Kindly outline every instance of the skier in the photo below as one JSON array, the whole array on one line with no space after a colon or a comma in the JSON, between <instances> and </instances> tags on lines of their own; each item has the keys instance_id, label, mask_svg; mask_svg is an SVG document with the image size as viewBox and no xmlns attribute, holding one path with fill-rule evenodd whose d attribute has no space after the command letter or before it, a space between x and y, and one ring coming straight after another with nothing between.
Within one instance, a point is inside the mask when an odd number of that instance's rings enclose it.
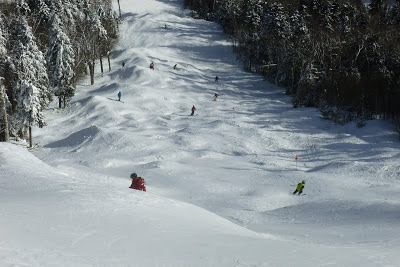
<instances>
[{"instance_id":1,"label":"skier","mask_svg":"<svg viewBox=\"0 0 400 267\"><path fill-rule=\"evenodd\" d=\"M217 82L219 81L219 77L217 75L215 78L216 83Z\"/></svg>"},{"instance_id":2,"label":"skier","mask_svg":"<svg viewBox=\"0 0 400 267\"><path fill-rule=\"evenodd\" d=\"M150 67L150 69L154 70L154 62L151 62Z\"/></svg>"},{"instance_id":3,"label":"skier","mask_svg":"<svg viewBox=\"0 0 400 267\"><path fill-rule=\"evenodd\" d=\"M146 191L145 183L143 178L142 177L138 177L136 173L132 173L130 176L131 180L132 178L132 183L130 187L128 188L144 191Z\"/></svg>"},{"instance_id":4,"label":"skier","mask_svg":"<svg viewBox=\"0 0 400 267\"><path fill-rule=\"evenodd\" d=\"M191 115L189 116L193 116L196 109L194 105L193 104L191 111Z\"/></svg>"},{"instance_id":5,"label":"skier","mask_svg":"<svg viewBox=\"0 0 400 267\"><path fill-rule=\"evenodd\" d=\"M220 95L216 93L215 92L213 99L213 101L216 101L218 96Z\"/></svg>"},{"instance_id":6,"label":"skier","mask_svg":"<svg viewBox=\"0 0 400 267\"><path fill-rule=\"evenodd\" d=\"M122 65L123 68L125 66L125 62L123 60Z\"/></svg>"},{"instance_id":7,"label":"skier","mask_svg":"<svg viewBox=\"0 0 400 267\"><path fill-rule=\"evenodd\" d=\"M175 64L173 68L175 71L177 67L177 64Z\"/></svg>"},{"instance_id":8,"label":"skier","mask_svg":"<svg viewBox=\"0 0 400 267\"><path fill-rule=\"evenodd\" d=\"M298 192L298 195L302 194L303 189L305 185L305 180L301 181L303 182L298 183L298 184L295 191L292 193L295 194Z\"/></svg>"},{"instance_id":9,"label":"skier","mask_svg":"<svg viewBox=\"0 0 400 267\"><path fill-rule=\"evenodd\" d=\"M122 100L121 99L121 95L122 96L121 92L118 92L118 101Z\"/></svg>"}]
</instances>

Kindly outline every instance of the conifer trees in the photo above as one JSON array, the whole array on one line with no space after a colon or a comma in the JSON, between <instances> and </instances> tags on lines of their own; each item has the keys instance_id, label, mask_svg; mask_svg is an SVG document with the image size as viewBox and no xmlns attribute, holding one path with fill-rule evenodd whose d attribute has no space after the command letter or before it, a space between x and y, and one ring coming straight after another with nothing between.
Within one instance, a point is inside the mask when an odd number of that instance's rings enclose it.
<instances>
[{"instance_id":1,"label":"conifer trees","mask_svg":"<svg viewBox=\"0 0 400 267\"><path fill-rule=\"evenodd\" d=\"M42 128L46 123L42 111L49 105L53 95L59 97L59 108L64 101L64 107L74 94L77 79L86 73L88 67L90 71L91 83L94 83L95 61L102 57L110 50L113 41L117 36L117 17L112 9L112 4L110 0L20 0L0 4L0 81L0 141L7 140L5 132L10 133L14 136L26 137L26 134L31 127L36 125Z\"/></svg>"},{"instance_id":2,"label":"conifer trees","mask_svg":"<svg viewBox=\"0 0 400 267\"><path fill-rule=\"evenodd\" d=\"M0 73L0 126L0 142L1 140L8 141L9 139L9 134L8 121L6 109L7 97L5 90L5 86L3 84L4 77L1 76L1 71ZM0 62L4 62L4 58L6 57L6 40L3 35L3 21L2 17L3 15L0 11ZM1 65L0 68L1 70Z\"/></svg>"},{"instance_id":3,"label":"conifer trees","mask_svg":"<svg viewBox=\"0 0 400 267\"><path fill-rule=\"evenodd\" d=\"M350 118L366 119L374 117L400 118L400 46L399 31L400 11L398 1L390 6L385 0L372 0L368 6L359 0L228 0L218 0L213 3L212 13L202 17L207 19L212 17L221 24L224 30L232 37L234 49L242 60L245 70L258 72L270 81L286 88L286 92L292 95L294 107L309 106L319 107L327 117L344 124ZM199 15L210 9L209 1L202 2L190 0L185 0L186 6L196 9Z\"/></svg>"},{"instance_id":4,"label":"conifer trees","mask_svg":"<svg viewBox=\"0 0 400 267\"><path fill-rule=\"evenodd\" d=\"M55 94L59 99L59 107L60 109L63 100L65 108L65 103L74 95L75 90L73 85L74 71L74 67L75 61L73 48L69 37L64 33L62 28L61 28L59 19L54 15L51 30L51 37L49 47L47 51L47 65L49 76L50 85L53 89Z\"/></svg>"},{"instance_id":5,"label":"conifer trees","mask_svg":"<svg viewBox=\"0 0 400 267\"><path fill-rule=\"evenodd\" d=\"M12 132L24 131L30 127L37 125L41 128L46 124L43 117L42 110L48 105L51 100L52 95L48 83L48 79L45 60L43 55L37 45L31 29L24 16L15 18L12 24L12 32L14 37L11 42L10 51L12 55L11 61L12 67L12 81L13 109L11 124L12 128Z\"/></svg>"}]
</instances>

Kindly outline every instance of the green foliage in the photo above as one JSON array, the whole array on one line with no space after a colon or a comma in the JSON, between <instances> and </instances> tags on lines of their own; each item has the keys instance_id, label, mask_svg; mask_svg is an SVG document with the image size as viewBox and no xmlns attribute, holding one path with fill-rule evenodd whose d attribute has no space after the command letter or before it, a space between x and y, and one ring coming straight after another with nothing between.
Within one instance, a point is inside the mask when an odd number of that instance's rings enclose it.
<instances>
[{"instance_id":1,"label":"green foliage","mask_svg":"<svg viewBox=\"0 0 400 267\"><path fill-rule=\"evenodd\" d=\"M316 106L321 108L325 117L341 123L358 118L363 121L361 117L364 112L375 113L387 118L400 115L400 14L399 2L391 6L385 6L382 0L373 0L368 7L359 0L300 0L296 1L282 0L220 0L214 2L212 10L214 17L232 37L235 51L238 52L246 70L259 72L268 80L286 88L286 93L293 95L293 106L298 107ZM187 0L189 7L197 11L210 8L210 0L205 3Z\"/></svg>"}]
</instances>

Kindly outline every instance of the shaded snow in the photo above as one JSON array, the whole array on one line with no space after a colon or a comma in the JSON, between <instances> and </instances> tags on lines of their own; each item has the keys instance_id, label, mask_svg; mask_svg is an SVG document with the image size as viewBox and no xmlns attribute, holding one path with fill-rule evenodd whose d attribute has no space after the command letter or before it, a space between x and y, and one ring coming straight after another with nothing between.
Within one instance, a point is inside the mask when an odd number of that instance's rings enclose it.
<instances>
[{"instance_id":1,"label":"shaded snow","mask_svg":"<svg viewBox=\"0 0 400 267\"><path fill-rule=\"evenodd\" d=\"M0 144L0 266L306 266L400 266L399 248L400 212L400 144L393 125L381 120L368 121L366 127L359 129L353 124L338 126L321 118L317 110L310 108L293 109L289 98L282 89L265 82L259 76L243 72L219 26L213 23L190 18L189 12L180 8L182 1L127 0L121 2L124 23L120 26L120 39L112 56L112 71L96 78L95 85L90 86L86 80L78 86L76 95L66 110L50 109L46 111L47 127L33 130L34 138L42 147L29 151L16 144ZM129 176L134 171L146 179L148 192L131 191ZM305 196L291 195L297 183L306 179ZM196 106L195 116L189 116L192 104ZM217 101L211 101L214 93L221 94ZM122 92L122 102L117 101L118 91ZM156 66L154 71L148 67L153 60ZM221 78L217 84L213 79L217 74Z\"/></svg>"}]
</instances>

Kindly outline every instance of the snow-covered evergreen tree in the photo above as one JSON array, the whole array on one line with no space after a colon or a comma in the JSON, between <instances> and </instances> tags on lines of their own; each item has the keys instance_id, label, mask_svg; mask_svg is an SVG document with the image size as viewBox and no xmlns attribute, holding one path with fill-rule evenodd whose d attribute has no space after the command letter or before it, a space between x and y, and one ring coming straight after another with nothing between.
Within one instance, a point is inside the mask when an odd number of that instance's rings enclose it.
<instances>
[{"instance_id":1,"label":"snow-covered evergreen tree","mask_svg":"<svg viewBox=\"0 0 400 267\"><path fill-rule=\"evenodd\" d=\"M250 0L245 2L243 9L243 21L246 26L249 30L249 31L253 33L257 33L261 27L263 10L263 2L260 0Z\"/></svg>"},{"instance_id":2,"label":"snow-covered evergreen tree","mask_svg":"<svg viewBox=\"0 0 400 267\"><path fill-rule=\"evenodd\" d=\"M239 2L234 0L224 0L219 4L217 12L217 19L221 24L226 32L231 33L233 33L241 13L241 9L239 5Z\"/></svg>"},{"instance_id":3,"label":"snow-covered evergreen tree","mask_svg":"<svg viewBox=\"0 0 400 267\"><path fill-rule=\"evenodd\" d=\"M98 57L101 47L108 38L107 32L101 23L100 18L97 13L92 13L86 9L92 7L88 1L83 2L88 6L82 10L85 15L84 20L78 24L77 35L76 43L81 51L87 65L89 69L91 80L91 84L95 83L94 82L94 77L95 61Z\"/></svg>"},{"instance_id":4,"label":"snow-covered evergreen tree","mask_svg":"<svg viewBox=\"0 0 400 267\"><path fill-rule=\"evenodd\" d=\"M47 26L49 21L50 21L50 10L45 0L29 0L28 3L28 4L31 8L33 14L32 14L38 21L42 26Z\"/></svg>"},{"instance_id":5,"label":"snow-covered evergreen tree","mask_svg":"<svg viewBox=\"0 0 400 267\"><path fill-rule=\"evenodd\" d=\"M247 62L247 67L246 64L244 69L251 70L253 65L258 63L260 61L259 50L259 44L260 40L259 33L262 21L263 8L263 4L261 0L250 0L245 2L243 8L243 13L242 17L243 23L243 29L240 34L239 39L242 48L240 52L244 53L245 62Z\"/></svg>"},{"instance_id":6,"label":"snow-covered evergreen tree","mask_svg":"<svg viewBox=\"0 0 400 267\"><path fill-rule=\"evenodd\" d=\"M103 3L99 5L99 6L97 14L99 15L101 22L101 23L105 29L108 35L112 37L117 37L118 23L118 17L114 10L113 12L112 5L108 3L105 4Z\"/></svg>"},{"instance_id":7,"label":"snow-covered evergreen tree","mask_svg":"<svg viewBox=\"0 0 400 267\"><path fill-rule=\"evenodd\" d=\"M47 0L49 11L49 27L52 28L53 18L55 15L58 18L63 31L65 33L71 38L74 33L76 26L76 18L81 15L77 6L76 1L70 0L50 0L52 1ZM63 27L63 25L68 25L67 27ZM53 34L49 31L49 35Z\"/></svg>"},{"instance_id":8,"label":"snow-covered evergreen tree","mask_svg":"<svg viewBox=\"0 0 400 267\"><path fill-rule=\"evenodd\" d=\"M53 18L51 32L51 38L47 54L47 65L50 85L55 95L59 97L60 100L59 105L61 108L61 100L68 101L74 94L73 80L74 74L74 52L69 37L65 34L60 26L60 21L55 15Z\"/></svg>"},{"instance_id":9,"label":"snow-covered evergreen tree","mask_svg":"<svg viewBox=\"0 0 400 267\"><path fill-rule=\"evenodd\" d=\"M41 51L39 50L34 37L25 17L21 16L12 23L12 29L14 37L12 48L12 61L14 70L13 87L14 105L12 117L12 123L16 131L38 124L41 127L45 125L42 114L42 110L48 105L51 100L51 92L48 85L48 79L45 59Z\"/></svg>"},{"instance_id":10,"label":"snow-covered evergreen tree","mask_svg":"<svg viewBox=\"0 0 400 267\"><path fill-rule=\"evenodd\" d=\"M28 3L24 0L17 0L15 4L15 11L18 16L26 16L30 14L31 13L31 9L29 7Z\"/></svg>"},{"instance_id":11,"label":"snow-covered evergreen tree","mask_svg":"<svg viewBox=\"0 0 400 267\"><path fill-rule=\"evenodd\" d=\"M5 87L3 84L4 77L2 77L2 72L1 70L0 73L0 141L8 141L9 139L9 134L8 121L6 109L7 96L5 91ZM3 62L7 52L6 47L6 40L3 35L3 29L2 14L0 11L0 66L2 65ZM0 68L0 70L3 69L0 67Z\"/></svg>"},{"instance_id":12,"label":"snow-covered evergreen tree","mask_svg":"<svg viewBox=\"0 0 400 267\"><path fill-rule=\"evenodd\" d=\"M285 12L284 7L279 3L269 3L264 9L264 13L262 19L262 26L259 34L261 39L260 46L260 53L265 63L264 75L271 80L275 80L279 72L281 72L280 65L283 61L283 57L289 50L288 44L292 34L288 12Z\"/></svg>"},{"instance_id":13,"label":"snow-covered evergreen tree","mask_svg":"<svg viewBox=\"0 0 400 267\"><path fill-rule=\"evenodd\" d=\"M7 49L6 48L6 39L3 33L4 24L3 21L3 15L0 10L0 62L2 62L4 57L6 56ZM0 73L0 78L1 76L1 71Z\"/></svg>"}]
</instances>

